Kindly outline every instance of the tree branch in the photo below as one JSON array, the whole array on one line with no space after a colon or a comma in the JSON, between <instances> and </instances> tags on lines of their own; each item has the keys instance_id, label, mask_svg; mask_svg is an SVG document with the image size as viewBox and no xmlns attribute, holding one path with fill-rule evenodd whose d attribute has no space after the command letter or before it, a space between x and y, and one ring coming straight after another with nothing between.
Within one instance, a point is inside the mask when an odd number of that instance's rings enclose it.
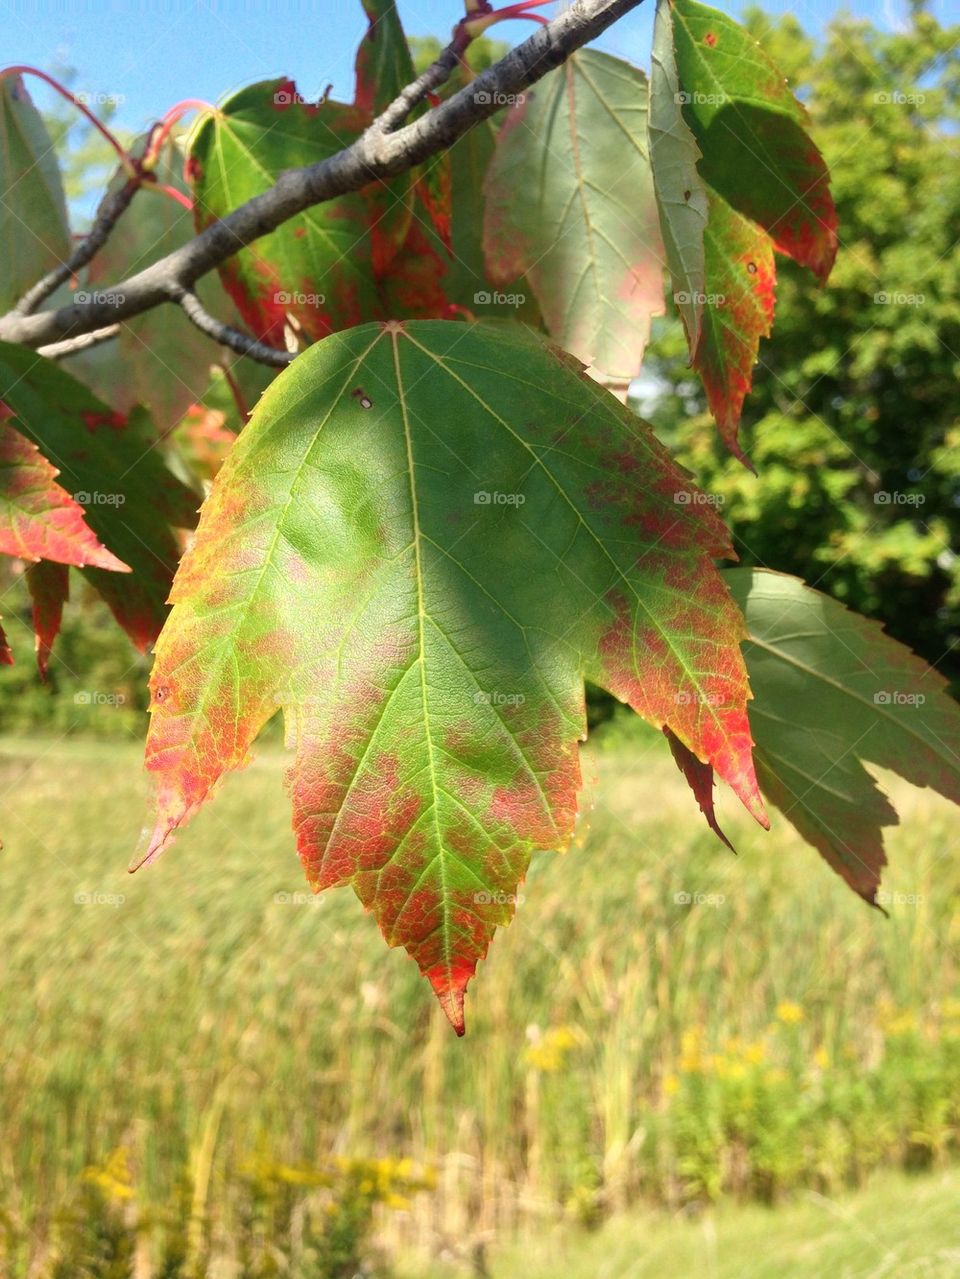
<instances>
[{"instance_id":1,"label":"tree branch","mask_svg":"<svg viewBox=\"0 0 960 1279\"><path fill-rule=\"evenodd\" d=\"M61 285L88 264L107 240L118 220L128 207L143 181L139 178L130 178L121 187L105 195L99 204L93 225L89 233L75 249L66 262L60 264L29 289L13 308L11 315L29 315Z\"/></svg>"},{"instance_id":2,"label":"tree branch","mask_svg":"<svg viewBox=\"0 0 960 1279\"><path fill-rule=\"evenodd\" d=\"M226 346L239 354L247 356L259 362L275 367L284 367L293 361L296 353L278 349L261 342L240 330L218 320L206 311L196 294L185 288L176 299L186 315L196 327L222 345Z\"/></svg>"},{"instance_id":3,"label":"tree branch","mask_svg":"<svg viewBox=\"0 0 960 1279\"><path fill-rule=\"evenodd\" d=\"M472 127L500 109L506 95L521 93L639 4L642 0L575 0L574 4L444 102L403 127L397 127L421 97L443 80L431 80L429 71L401 94L357 141L343 151L315 165L283 172L271 188L204 230L190 242L100 296L53 311L24 315L13 311L0 319L0 339L36 347L107 326L182 296L201 277L241 249L305 209L411 169L433 155L447 149ZM437 76L447 77L455 64L456 39L435 64Z\"/></svg>"}]
</instances>

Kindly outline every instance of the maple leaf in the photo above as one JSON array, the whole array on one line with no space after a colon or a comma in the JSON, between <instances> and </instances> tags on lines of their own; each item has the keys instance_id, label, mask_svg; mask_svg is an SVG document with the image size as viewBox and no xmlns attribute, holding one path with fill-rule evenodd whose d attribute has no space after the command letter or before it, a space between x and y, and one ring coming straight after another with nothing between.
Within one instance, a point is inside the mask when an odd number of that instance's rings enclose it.
<instances>
[{"instance_id":1,"label":"maple leaf","mask_svg":"<svg viewBox=\"0 0 960 1279\"><path fill-rule=\"evenodd\" d=\"M697 167L701 152L683 116L674 44L672 13L669 3L660 2L656 7L651 62L648 134L651 169L667 261L674 289L674 299L684 324L692 359L699 346L706 289L706 270L704 236L708 214L708 196Z\"/></svg>"},{"instance_id":2,"label":"maple leaf","mask_svg":"<svg viewBox=\"0 0 960 1279\"><path fill-rule=\"evenodd\" d=\"M693 363L702 376L709 405L727 446L745 462L736 439L744 396L749 391L760 338L769 335L773 314L775 275L771 248L791 257L825 282L837 252L837 217L830 194L828 169L809 135L806 109L791 93L782 74L745 29L723 13L691 0L658 0L663 26L671 25L682 112L702 155L697 165L710 199L705 241L705 287L702 336L690 344Z\"/></svg>"},{"instance_id":3,"label":"maple leaf","mask_svg":"<svg viewBox=\"0 0 960 1279\"><path fill-rule=\"evenodd\" d=\"M46 679L52 647L60 629L64 605L69 597L69 568L63 564L44 560L27 566L25 577L31 600L37 667L42 680Z\"/></svg>"},{"instance_id":4,"label":"maple leaf","mask_svg":"<svg viewBox=\"0 0 960 1279\"><path fill-rule=\"evenodd\" d=\"M749 635L744 650L754 696L749 713L755 743L754 756L761 790L852 889L875 905L884 864L883 827L899 823L895 808L863 764L868 760L918 786L930 786L955 803L960 803L960 709L948 694L946 682L938 672L883 632L879 624L849 611L843 605L791 576L766 570L732 569L722 573L745 614ZM723 837L712 814L712 768L685 759L682 749L674 752L712 827Z\"/></svg>"},{"instance_id":5,"label":"maple leaf","mask_svg":"<svg viewBox=\"0 0 960 1279\"><path fill-rule=\"evenodd\" d=\"M17 430L13 418L0 422L0 552L32 562L45 559L81 567L88 565L111 571L130 572L129 568L101 544L86 521L83 507L56 482L57 470L40 452L36 445Z\"/></svg>"},{"instance_id":6,"label":"maple leaf","mask_svg":"<svg viewBox=\"0 0 960 1279\"><path fill-rule=\"evenodd\" d=\"M372 119L384 110L416 76L409 48L393 0L361 0L369 24L356 52L354 104Z\"/></svg>"},{"instance_id":7,"label":"maple leaf","mask_svg":"<svg viewBox=\"0 0 960 1279\"><path fill-rule=\"evenodd\" d=\"M524 275L536 295L548 332L562 346L612 380L629 380L637 374L650 331L651 316L663 314L663 268L666 261L650 165L647 129L647 82L641 70L597 51L581 51L530 89L507 113L485 179L484 247L488 274L499 288Z\"/></svg>"},{"instance_id":8,"label":"maple leaf","mask_svg":"<svg viewBox=\"0 0 960 1279\"><path fill-rule=\"evenodd\" d=\"M608 689L717 770L761 822L766 821L755 783L746 710L747 682L739 647L744 625L711 559L732 554L727 533L644 423L585 375L581 364L520 326L424 321L356 327L309 348L267 391L220 471L173 586L173 610L156 647L146 763L156 782L156 821L147 829L135 865L154 859L227 771L244 765L260 727L282 706L295 756L289 775L298 851L314 889L349 883L377 919L389 945L404 945L430 981L455 1029L463 1031L463 993L497 926L508 923L532 851L565 846L572 834L580 782L578 743L585 736L584 677Z\"/></svg>"},{"instance_id":9,"label":"maple leaf","mask_svg":"<svg viewBox=\"0 0 960 1279\"><path fill-rule=\"evenodd\" d=\"M137 408L128 417L107 407L91 391L55 363L26 348L0 342L0 400L16 414L16 427L58 471L62 486L83 511L86 524L114 561L130 568L130 573L114 572L106 560L98 567L89 557L81 571L96 588L137 647L143 650L155 640L166 614L166 601L181 548L172 527L187 529L195 524L199 497L176 478L167 467L158 448L159 441L146 412Z\"/></svg>"},{"instance_id":10,"label":"maple leaf","mask_svg":"<svg viewBox=\"0 0 960 1279\"><path fill-rule=\"evenodd\" d=\"M310 342L346 327L383 316L376 280L404 243L410 224L410 174L388 182L375 182L357 192L309 208L227 260L219 269L222 281L248 326L262 340L283 348L287 328L291 325ZM355 141L371 121L368 110L327 99L309 104L289 78L261 82L239 90L201 121L190 142L189 159L197 227L202 230L274 184L283 170L315 163L332 156Z\"/></svg>"}]
</instances>

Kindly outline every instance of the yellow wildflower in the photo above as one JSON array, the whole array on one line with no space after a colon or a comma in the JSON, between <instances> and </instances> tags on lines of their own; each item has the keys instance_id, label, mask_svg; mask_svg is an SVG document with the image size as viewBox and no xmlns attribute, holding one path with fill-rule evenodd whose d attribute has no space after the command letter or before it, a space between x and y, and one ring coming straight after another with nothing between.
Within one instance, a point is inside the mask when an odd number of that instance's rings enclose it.
<instances>
[{"instance_id":1,"label":"yellow wildflower","mask_svg":"<svg viewBox=\"0 0 960 1279\"><path fill-rule=\"evenodd\" d=\"M797 1024L801 1022L805 1019L805 1014L803 1008L797 1003L790 1001L780 1001L777 1006L776 1011L776 1015L779 1021L787 1025Z\"/></svg>"}]
</instances>

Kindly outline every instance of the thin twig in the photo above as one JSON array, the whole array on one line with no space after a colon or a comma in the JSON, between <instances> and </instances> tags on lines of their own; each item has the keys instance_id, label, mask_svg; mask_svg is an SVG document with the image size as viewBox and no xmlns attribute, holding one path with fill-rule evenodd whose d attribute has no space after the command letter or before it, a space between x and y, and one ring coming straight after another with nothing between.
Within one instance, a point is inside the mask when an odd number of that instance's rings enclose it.
<instances>
[{"instance_id":1,"label":"thin twig","mask_svg":"<svg viewBox=\"0 0 960 1279\"><path fill-rule=\"evenodd\" d=\"M111 192L107 192L99 204L92 228L66 261L61 263L30 288L14 307L11 314L29 315L59 287L89 263L106 241L121 216L129 206L141 183L141 178L129 178L122 186Z\"/></svg>"},{"instance_id":2,"label":"thin twig","mask_svg":"<svg viewBox=\"0 0 960 1279\"><path fill-rule=\"evenodd\" d=\"M229 325L218 320L207 312L194 292L184 288L175 298L187 316L196 327L219 343L242 355L247 356L261 363L275 367L286 367L295 357L296 353L282 350L270 346Z\"/></svg>"},{"instance_id":3,"label":"thin twig","mask_svg":"<svg viewBox=\"0 0 960 1279\"><path fill-rule=\"evenodd\" d=\"M85 333L69 339L37 348L38 354L53 359L63 358L90 348L115 338L120 333L120 324L115 324L89 333Z\"/></svg>"}]
</instances>

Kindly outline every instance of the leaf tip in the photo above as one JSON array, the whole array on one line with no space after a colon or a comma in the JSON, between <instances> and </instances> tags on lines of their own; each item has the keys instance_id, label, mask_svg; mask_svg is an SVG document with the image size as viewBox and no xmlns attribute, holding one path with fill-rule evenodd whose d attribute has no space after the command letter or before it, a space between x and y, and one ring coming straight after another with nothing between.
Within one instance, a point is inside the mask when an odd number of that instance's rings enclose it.
<instances>
[{"instance_id":1,"label":"leaf tip","mask_svg":"<svg viewBox=\"0 0 960 1279\"><path fill-rule=\"evenodd\" d=\"M135 851L128 865L128 873L134 873L142 867L153 863L166 849L172 841L176 823L160 816L153 827L146 825L143 829Z\"/></svg>"},{"instance_id":2,"label":"leaf tip","mask_svg":"<svg viewBox=\"0 0 960 1279\"><path fill-rule=\"evenodd\" d=\"M474 972L474 967L468 965L452 969L445 964L427 970L424 974L431 985L444 1013L459 1038L465 1034L465 1018L464 1007L466 987Z\"/></svg>"}]
</instances>

